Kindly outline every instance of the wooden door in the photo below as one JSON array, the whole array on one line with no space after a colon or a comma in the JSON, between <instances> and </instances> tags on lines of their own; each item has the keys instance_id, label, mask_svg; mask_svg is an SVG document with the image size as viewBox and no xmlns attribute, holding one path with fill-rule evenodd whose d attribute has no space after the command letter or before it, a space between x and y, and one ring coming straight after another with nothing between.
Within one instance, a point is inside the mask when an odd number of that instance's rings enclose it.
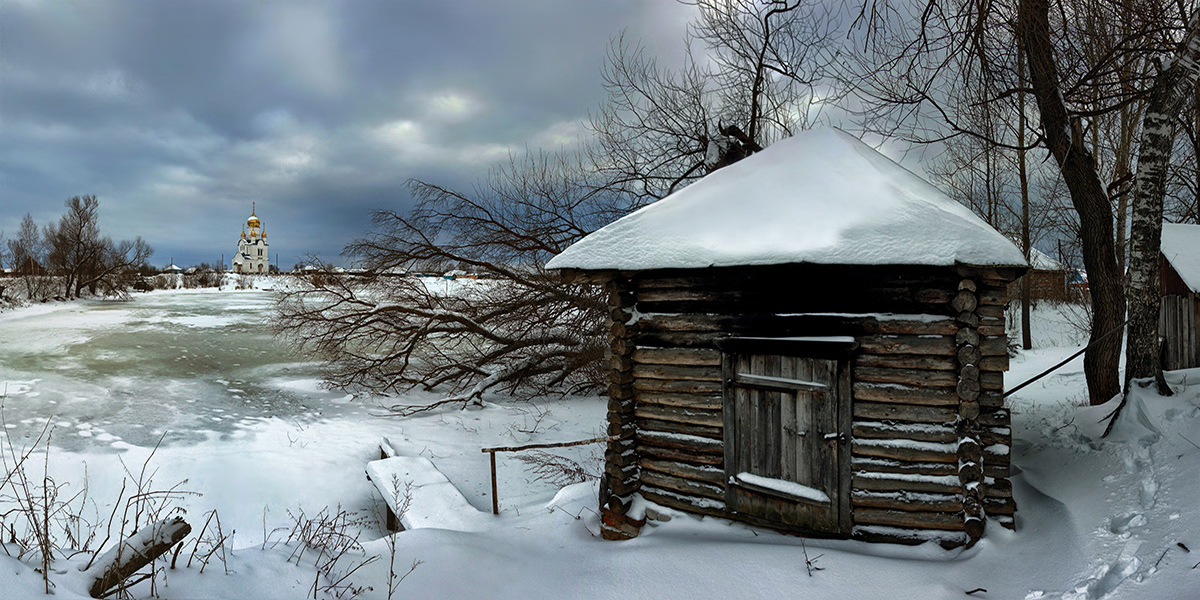
<instances>
[{"instance_id":1,"label":"wooden door","mask_svg":"<svg viewBox=\"0 0 1200 600\"><path fill-rule=\"evenodd\" d=\"M1200 322L1200 304L1196 300L1196 294L1168 295L1162 297L1160 312L1159 334L1164 339L1164 369L1171 370L1200 367L1200 331L1197 326Z\"/></svg>"},{"instance_id":2,"label":"wooden door","mask_svg":"<svg viewBox=\"0 0 1200 600\"><path fill-rule=\"evenodd\" d=\"M724 435L728 509L752 521L761 521L803 531L828 535L848 535L850 526L849 503L849 361L835 358L818 358L743 350L724 354Z\"/></svg>"}]
</instances>

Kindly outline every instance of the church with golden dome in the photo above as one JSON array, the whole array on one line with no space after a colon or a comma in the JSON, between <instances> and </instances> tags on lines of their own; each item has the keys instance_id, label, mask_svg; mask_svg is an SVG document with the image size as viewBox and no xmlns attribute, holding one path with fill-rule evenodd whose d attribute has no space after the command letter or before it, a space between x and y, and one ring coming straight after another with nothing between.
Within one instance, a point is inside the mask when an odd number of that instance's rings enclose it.
<instances>
[{"instance_id":1,"label":"church with golden dome","mask_svg":"<svg viewBox=\"0 0 1200 600\"><path fill-rule=\"evenodd\" d=\"M247 220L238 243L238 250L232 261L232 272L250 274L267 273L269 269L269 254L265 230L256 214L256 209L252 202L252 214Z\"/></svg>"}]
</instances>

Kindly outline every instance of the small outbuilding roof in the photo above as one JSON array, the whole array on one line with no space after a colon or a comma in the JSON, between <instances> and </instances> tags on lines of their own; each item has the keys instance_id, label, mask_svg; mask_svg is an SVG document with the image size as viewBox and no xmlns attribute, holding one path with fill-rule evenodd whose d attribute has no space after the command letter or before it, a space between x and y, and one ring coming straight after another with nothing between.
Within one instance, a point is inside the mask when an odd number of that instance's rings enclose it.
<instances>
[{"instance_id":1,"label":"small outbuilding roof","mask_svg":"<svg viewBox=\"0 0 1200 600\"><path fill-rule=\"evenodd\" d=\"M862 265L930 265L1027 266L1020 250L1000 233L932 185L849 134L835 128L803 131L739 162L714 172L692 185L592 233L551 260L547 267L592 270L617 269L625 270L803 263Z\"/></svg>"},{"instance_id":2,"label":"small outbuilding roof","mask_svg":"<svg viewBox=\"0 0 1200 600\"><path fill-rule=\"evenodd\" d=\"M1030 265L1033 269L1045 271L1066 271L1067 267L1036 248L1030 248L1031 252Z\"/></svg>"},{"instance_id":3,"label":"small outbuilding roof","mask_svg":"<svg viewBox=\"0 0 1200 600\"><path fill-rule=\"evenodd\" d=\"M1161 251L1164 257L1192 292L1200 292L1200 225L1178 224L1164 223L1162 228Z\"/></svg>"}]
</instances>

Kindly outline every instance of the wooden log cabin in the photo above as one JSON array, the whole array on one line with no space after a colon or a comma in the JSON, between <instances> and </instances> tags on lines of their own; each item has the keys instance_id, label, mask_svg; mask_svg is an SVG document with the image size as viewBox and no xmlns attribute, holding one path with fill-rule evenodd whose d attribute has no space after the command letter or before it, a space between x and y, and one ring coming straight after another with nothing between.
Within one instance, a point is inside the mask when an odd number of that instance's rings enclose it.
<instances>
[{"instance_id":1,"label":"wooden log cabin","mask_svg":"<svg viewBox=\"0 0 1200 600\"><path fill-rule=\"evenodd\" d=\"M1011 242L928 183L843 131L803 131L585 237L548 263L568 278L589 280L606 286L610 311L609 442L600 495L603 535L611 540L635 537L644 523L642 500L695 514L711 515L796 534L914 544L932 540L950 548L975 542L989 519L1012 528L1015 509L1009 477L1010 421L1002 402L1003 374L1008 367L1004 314L1008 285L1026 269L1023 256Z\"/></svg>"},{"instance_id":2,"label":"wooden log cabin","mask_svg":"<svg viewBox=\"0 0 1200 600\"><path fill-rule=\"evenodd\" d=\"M1200 225L1176 224L1164 223L1162 232L1160 269L1161 298L1159 332L1164 344L1163 367L1168 370L1200 367Z\"/></svg>"}]
</instances>

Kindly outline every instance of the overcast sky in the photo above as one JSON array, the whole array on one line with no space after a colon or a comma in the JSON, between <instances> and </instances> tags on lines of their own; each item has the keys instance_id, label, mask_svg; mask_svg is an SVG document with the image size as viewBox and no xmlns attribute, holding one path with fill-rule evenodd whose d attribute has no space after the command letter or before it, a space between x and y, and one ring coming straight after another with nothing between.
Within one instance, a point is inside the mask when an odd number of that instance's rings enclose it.
<instances>
[{"instance_id":1,"label":"overcast sky","mask_svg":"<svg viewBox=\"0 0 1200 600\"><path fill-rule=\"evenodd\" d=\"M153 264L229 261L253 201L284 270L310 252L339 263L340 248L365 231L373 208L403 209L411 203L404 184L410 177L465 188L493 164L528 146L555 148L577 142L588 112L603 99L599 71L609 39L624 29L669 62L678 56L691 8L666 0L376 0L297 2L126 0L114 1L0 0L0 229L11 237L27 211L41 224L57 219L70 195L95 194L101 201L101 230L119 240L141 235L156 249Z\"/></svg>"}]
</instances>

